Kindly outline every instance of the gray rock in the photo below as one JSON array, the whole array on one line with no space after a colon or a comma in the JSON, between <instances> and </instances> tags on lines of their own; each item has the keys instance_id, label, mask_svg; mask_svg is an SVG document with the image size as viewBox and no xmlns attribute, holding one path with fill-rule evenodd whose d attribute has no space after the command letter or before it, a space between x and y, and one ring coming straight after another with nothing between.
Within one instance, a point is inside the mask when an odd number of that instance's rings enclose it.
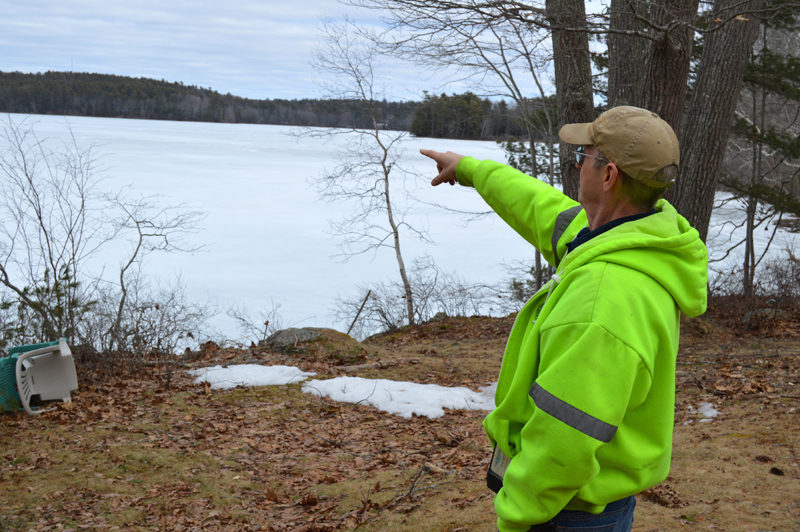
<instances>
[{"instance_id":1,"label":"gray rock","mask_svg":"<svg viewBox=\"0 0 800 532\"><path fill-rule=\"evenodd\" d=\"M441 321L449 317L446 312L442 311L440 311L435 314L429 321L432 322Z\"/></svg>"},{"instance_id":2,"label":"gray rock","mask_svg":"<svg viewBox=\"0 0 800 532\"><path fill-rule=\"evenodd\" d=\"M264 343L269 347L276 350L283 351L289 350L297 347L302 343L316 340L320 338L319 328L288 328L276 332L269 336Z\"/></svg>"}]
</instances>

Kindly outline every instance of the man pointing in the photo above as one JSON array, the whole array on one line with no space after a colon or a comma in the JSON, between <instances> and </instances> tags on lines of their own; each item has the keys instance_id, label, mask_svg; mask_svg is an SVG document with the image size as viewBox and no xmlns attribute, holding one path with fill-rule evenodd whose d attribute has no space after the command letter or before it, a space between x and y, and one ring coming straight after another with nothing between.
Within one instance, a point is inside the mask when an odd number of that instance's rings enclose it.
<instances>
[{"instance_id":1,"label":"man pointing","mask_svg":"<svg viewBox=\"0 0 800 532\"><path fill-rule=\"evenodd\" d=\"M495 399L496 407L482 423L494 448L487 482L497 494L494 500L498 530L566 530L589 527L593 530L628 531L633 525L634 495L662 481L669 471L674 417L675 369L681 313L696 317L706 309L707 251L696 230L661 196L678 176L679 144L671 127L651 111L628 106L609 109L591 123L564 125L558 134L563 141L575 145L576 165L581 169L578 203L546 184L501 163L428 150L420 152L436 161L439 174L431 181L434 186L447 182L474 187L497 214L544 255L557 272L520 310L506 346Z\"/></svg>"}]
</instances>

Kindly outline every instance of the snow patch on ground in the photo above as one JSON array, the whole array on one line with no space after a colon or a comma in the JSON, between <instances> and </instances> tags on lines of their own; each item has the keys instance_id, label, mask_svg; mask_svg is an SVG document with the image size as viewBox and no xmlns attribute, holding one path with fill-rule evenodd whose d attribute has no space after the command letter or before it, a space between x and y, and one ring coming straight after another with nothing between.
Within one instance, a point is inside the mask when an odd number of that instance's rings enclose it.
<instances>
[{"instance_id":1,"label":"snow patch on ground","mask_svg":"<svg viewBox=\"0 0 800 532\"><path fill-rule=\"evenodd\" d=\"M703 416L707 419L716 417L721 413L715 409L712 403L704 402L699 404L698 411ZM700 422L705 421L704 419Z\"/></svg>"},{"instance_id":2,"label":"snow patch on ground","mask_svg":"<svg viewBox=\"0 0 800 532\"><path fill-rule=\"evenodd\" d=\"M188 371L189 375L196 376L195 383L208 382L213 389L227 389L239 386L255 386L282 385L300 382L317 374L312 372L305 372L296 367L279 365L271 366L252 364L244 364L240 365L230 365L226 367L220 365Z\"/></svg>"},{"instance_id":3,"label":"snow patch on ground","mask_svg":"<svg viewBox=\"0 0 800 532\"><path fill-rule=\"evenodd\" d=\"M382 411L407 418L416 415L432 418L441 417L444 413L444 409L490 410L494 409L494 395L496 384L484 387L477 392L464 387L446 387L434 384L424 384L377 379L368 379L357 377L340 377L327 380L312 380L304 383L302 388L304 392L328 397L336 401L370 405Z\"/></svg>"},{"instance_id":4,"label":"snow patch on ground","mask_svg":"<svg viewBox=\"0 0 800 532\"><path fill-rule=\"evenodd\" d=\"M303 392L331 398L336 401L370 405L382 411L407 418L416 415L432 418L441 417L446 409L493 410L496 384L483 387L477 392L464 387L447 387L434 384L427 384L355 377L339 377L331 379L306 381L302 387ZM316 374L288 366L270 366L247 364L243 365L216 366L187 371L195 378L196 383L208 382L212 388L219 389L233 388L237 386L255 386L284 385L303 381Z\"/></svg>"},{"instance_id":5,"label":"snow patch on ground","mask_svg":"<svg viewBox=\"0 0 800 532\"><path fill-rule=\"evenodd\" d=\"M691 405L687 407L688 411L693 414L695 413L700 414L704 418L699 420L701 423L705 422L709 422L713 420L713 418L717 417L721 412L715 409L712 403L707 402L703 402L699 404L697 410ZM690 419L684 422L684 425L692 423Z\"/></svg>"}]
</instances>

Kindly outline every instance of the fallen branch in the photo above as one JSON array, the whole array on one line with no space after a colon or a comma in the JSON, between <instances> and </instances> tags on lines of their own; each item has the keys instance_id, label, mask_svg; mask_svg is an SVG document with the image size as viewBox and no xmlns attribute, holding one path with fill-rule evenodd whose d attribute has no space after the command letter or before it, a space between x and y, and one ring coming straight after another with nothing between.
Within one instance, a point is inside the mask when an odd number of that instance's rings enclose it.
<instances>
[{"instance_id":1,"label":"fallen branch","mask_svg":"<svg viewBox=\"0 0 800 532\"><path fill-rule=\"evenodd\" d=\"M427 463L423 463L420 467L412 481L410 488L406 491L396 496L377 508L377 512L372 515L364 521L359 524L359 526L370 522L381 516L385 511L390 510L413 495L422 491L434 489L446 484L452 483L452 480L445 480L441 482L425 486L416 487L425 472L444 472L445 470Z\"/></svg>"},{"instance_id":2,"label":"fallen branch","mask_svg":"<svg viewBox=\"0 0 800 532\"><path fill-rule=\"evenodd\" d=\"M412 482L411 486L407 492L391 500L385 507L391 507L403 500L411 496L415 489L416 485L421 478L424 473L428 470L427 464L423 463Z\"/></svg>"},{"instance_id":3,"label":"fallen branch","mask_svg":"<svg viewBox=\"0 0 800 532\"><path fill-rule=\"evenodd\" d=\"M168 361L143 361L138 363L142 365L151 367L158 366L166 366L189 367L193 367L188 364L183 362L167 360Z\"/></svg>"},{"instance_id":4,"label":"fallen branch","mask_svg":"<svg viewBox=\"0 0 800 532\"><path fill-rule=\"evenodd\" d=\"M355 365L337 367L336 369L345 372L361 371L367 369L380 369L407 364L419 364L419 358L404 358L395 360L379 361Z\"/></svg>"}]
</instances>

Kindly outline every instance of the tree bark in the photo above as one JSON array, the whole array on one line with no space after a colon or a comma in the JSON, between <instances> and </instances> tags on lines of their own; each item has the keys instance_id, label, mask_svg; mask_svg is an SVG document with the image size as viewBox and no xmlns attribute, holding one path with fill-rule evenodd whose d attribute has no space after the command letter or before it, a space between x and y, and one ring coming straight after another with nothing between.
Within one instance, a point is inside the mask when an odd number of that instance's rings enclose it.
<instances>
[{"instance_id":1,"label":"tree bark","mask_svg":"<svg viewBox=\"0 0 800 532\"><path fill-rule=\"evenodd\" d=\"M727 22L720 28L707 34L692 99L686 114L681 142L681 174L670 197L676 207L699 232L702 239L706 239L720 169L745 69L748 63L759 28L759 21L752 15L740 15ZM749 0L744 7L739 0L716 0L712 20L718 25L735 9L751 12L760 6L760 0Z\"/></svg>"},{"instance_id":2,"label":"tree bark","mask_svg":"<svg viewBox=\"0 0 800 532\"><path fill-rule=\"evenodd\" d=\"M699 0L668 0L664 2L647 4L634 0L612 0L610 12L610 29L608 37L609 64L608 71L608 106L631 105L648 109L657 113L679 133L685 106L686 92L693 41L693 31L691 27L698 8ZM651 34L652 40L639 36L622 33L632 31Z\"/></svg>"},{"instance_id":3,"label":"tree bark","mask_svg":"<svg viewBox=\"0 0 800 532\"><path fill-rule=\"evenodd\" d=\"M609 32L607 40L608 52L608 90L607 99L609 108L621 105L628 105L644 107L643 90L645 79L645 61L648 48L648 42L640 37L618 33L622 31L640 31L644 29L644 24L637 16L647 17L646 4L633 0L611 0L609 15Z\"/></svg>"},{"instance_id":4,"label":"tree bark","mask_svg":"<svg viewBox=\"0 0 800 532\"><path fill-rule=\"evenodd\" d=\"M659 33L659 40L650 42L645 64L645 73L642 83L643 92L642 97L643 107L655 112L671 126L678 136L680 134L682 118L684 113L693 42L693 33L692 27L698 8L699 0L670 0L663 3L652 3L650 11L650 18L654 25L669 28Z\"/></svg>"},{"instance_id":5,"label":"tree bark","mask_svg":"<svg viewBox=\"0 0 800 532\"><path fill-rule=\"evenodd\" d=\"M591 69L589 58L588 35L585 30L586 26L585 8L583 0L546 0L546 10L547 18L553 26L552 37L554 59L555 81L558 100L558 116L559 124L582 122L591 122L595 117L592 94ZM577 200L579 181L579 171L574 164L573 147L562 142L559 149L560 168L564 194Z\"/></svg>"}]
</instances>

